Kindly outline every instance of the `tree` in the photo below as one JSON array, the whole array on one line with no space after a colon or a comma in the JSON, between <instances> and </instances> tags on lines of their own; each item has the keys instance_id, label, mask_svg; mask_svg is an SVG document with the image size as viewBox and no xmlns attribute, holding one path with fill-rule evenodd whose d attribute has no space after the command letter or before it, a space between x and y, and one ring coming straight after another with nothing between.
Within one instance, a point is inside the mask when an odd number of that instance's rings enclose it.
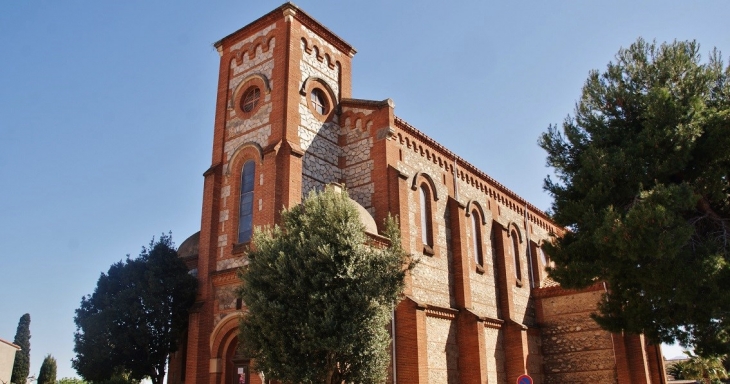
<instances>
[{"instance_id":1,"label":"tree","mask_svg":"<svg viewBox=\"0 0 730 384\"><path fill-rule=\"evenodd\" d=\"M56 378L57 366L56 359L49 354L45 357L41 366L37 381L38 384L56 384Z\"/></svg>"},{"instance_id":2,"label":"tree","mask_svg":"<svg viewBox=\"0 0 730 384\"><path fill-rule=\"evenodd\" d=\"M283 212L281 227L254 232L254 250L248 253L249 265L241 272L242 285L239 292L247 308L240 325L240 338L243 350L255 360L255 368L271 378L287 383L382 382L389 362L388 346L390 341L387 325L404 287L404 275L414 264L401 248L401 241L395 220L387 220L388 247L379 247L369 241L357 210L345 193L329 189L319 194L311 194L299 205Z\"/></svg>"},{"instance_id":3,"label":"tree","mask_svg":"<svg viewBox=\"0 0 730 384\"><path fill-rule=\"evenodd\" d=\"M88 384L87 382L81 379L77 378L64 377L64 378L59 379L56 384Z\"/></svg>"},{"instance_id":4,"label":"tree","mask_svg":"<svg viewBox=\"0 0 730 384\"><path fill-rule=\"evenodd\" d=\"M573 116L565 119L561 130L551 125L538 142L547 152L547 163L554 168L558 180L546 179L545 188L553 197L552 218L568 230L545 247L556 266L549 271L553 278L566 288L582 288L600 281L607 282L608 289L594 318L607 330L646 334L653 342L678 340L684 346L692 345L701 355L730 353L730 296L726 293L730 280L730 255L727 250L730 237L730 94L730 68L725 68L719 52L714 50L706 63L701 61L698 44L693 41L658 45L639 39L627 49L621 49L603 74L592 70L584 86Z\"/></svg>"},{"instance_id":5,"label":"tree","mask_svg":"<svg viewBox=\"0 0 730 384\"><path fill-rule=\"evenodd\" d=\"M18 345L22 349L16 353L16 354L11 376L11 383L20 384L25 384L30 371L30 327L30 315L27 313L20 317L14 340L14 344Z\"/></svg>"},{"instance_id":6,"label":"tree","mask_svg":"<svg viewBox=\"0 0 730 384\"><path fill-rule=\"evenodd\" d=\"M699 380L703 383L710 384L720 384L722 379L726 379L728 374L723 365L724 356L719 356L715 355L707 357L695 355L688 351L683 352L688 356L688 360L679 361L667 368L669 374L680 380Z\"/></svg>"},{"instance_id":7,"label":"tree","mask_svg":"<svg viewBox=\"0 0 730 384\"><path fill-rule=\"evenodd\" d=\"M165 365L169 354L177 350L179 339L187 327L188 311L195 299L197 280L189 274L185 264L178 258L171 236L163 234L158 241L151 240L149 248L143 248L138 258L116 263L111 266L107 274L102 273L93 294L82 298L81 305L76 311L75 356L71 364L84 379L94 382L108 380L122 373L127 374L129 379L136 381L149 377L154 384L162 383L165 373Z\"/></svg>"}]
</instances>

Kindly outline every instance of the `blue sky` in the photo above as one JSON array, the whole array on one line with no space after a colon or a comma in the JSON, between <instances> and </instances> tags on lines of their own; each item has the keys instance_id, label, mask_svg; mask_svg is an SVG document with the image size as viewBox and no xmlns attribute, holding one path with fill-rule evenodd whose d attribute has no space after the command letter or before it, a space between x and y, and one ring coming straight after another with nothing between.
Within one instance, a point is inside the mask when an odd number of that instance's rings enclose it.
<instances>
[{"instance_id":1,"label":"blue sky","mask_svg":"<svg viewBox=\"0 0 730 384\"><path fill-rule=\"evenodd\" d=\"M201 174L209 167L218 63L214 42L280 5L280 1L258 0L81 2L71 1L0 2L0 210L0 338L12 341L20 315L31 313L31 373L37 375L43 356L50 353L58 359L58 377L76 376L69 363L73 355L74 312L82 296L92 292L100 273L127 254L136 255L152 236L171 230L178 244L199 229L203 179ZM295 3L359 50L353 61L353 95L357 98L396 101L396 114L544 210L549 207L550 197L542 191L542 180L549 172L536 139L551 124L559 124L571 112L590 69L603 69L620 47L627 47L639 37L661 41L696 39L706 54L714 47L730 54L729 1L524 1L504 2L466 1L363 1L306 0Z\"/></svg>"}]
</instances>

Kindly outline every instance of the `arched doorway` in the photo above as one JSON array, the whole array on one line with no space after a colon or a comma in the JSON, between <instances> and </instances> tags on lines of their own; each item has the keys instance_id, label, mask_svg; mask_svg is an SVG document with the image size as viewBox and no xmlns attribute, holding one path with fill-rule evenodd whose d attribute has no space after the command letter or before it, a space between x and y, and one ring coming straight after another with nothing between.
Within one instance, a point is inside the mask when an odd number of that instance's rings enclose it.
<instances>
[{"instance_id":1,"label":"arched doorway","mask_svg":"<svg viewBox=\"0 0 730 384\"><path fill-rule=\"evenodd\" d=\"M250 358L246 357L240 349L237 336L235 335L228 348L225 359L225 371L224 373L226 377L224 381L225 384L260 384L260 378L256 375L251 375L251 363ZM252 379L258 379L253 381Z\"/></svg>"}]
</instances>

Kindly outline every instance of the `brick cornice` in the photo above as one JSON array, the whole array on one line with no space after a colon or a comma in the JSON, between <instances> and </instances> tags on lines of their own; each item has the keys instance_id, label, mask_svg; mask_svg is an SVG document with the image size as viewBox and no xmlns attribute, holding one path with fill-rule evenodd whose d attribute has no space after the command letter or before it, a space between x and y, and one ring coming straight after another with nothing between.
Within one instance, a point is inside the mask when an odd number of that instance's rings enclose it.
<instances>
[{"instance_id":1,"label":"brick cornice","mask_svg":"<svg viewBox=\"0 0 730 384\"><path fill-rule=\"evenodd\" d=\"M476 317L477 321L482 322L485 327L498 329L502 327L504 323L504 320L490 317L486 316L482 316L470 309L465 309L465 312L471 314Z\"/></svg>"},{"instance_id":2,"label":"brick cornice","mask_svg":"<svg viewBox=\"0 0 730 384\"><path fill-rule=\"evenodd\" d=\"M263 16L219 40L212 45L217 48L224 44L226 40L249 33L253 30L259 29L267 25L275 22L288 16L292 16L301 23L319 35L342 52L351 57L357 52L351 45L338 36L291 2L287 2Z\"/></svg>"},{"instance_id":3,"label":"brick cornice","mask_svg":"<svg viewBox=\"0 0 730 384\"><path fill-rule=\"evenodd\" d=\"M421 302L409 295L407 295L404 297L414 303L417 310L423 310L428 317L435 317L447 319L455 319L458 314L459 314L459 310L454 308L450 308L433 305Z\"/></svg>"},{"instance_id":4,"label":"brick cornice","mask_svg":"<svg viewBox=\"0 0 730 384\"><path fill-rule=\"evenodd\" d=\"M518 195L514 192L459 156L402 119L396 116L395 119L396 127L411 135L441 154L445 158L451 161L457 161L459 167L467 170L471 173L480 178L492 187L521 205L523 207L527 207L528 211L528 216L538 216L546 222L550 223L559 234L563 229L555 224L547 214Z\"/></svg>"},{"instance_id":5,"label":"brick cornice","mask_svg":"<svg viewBox=\"0 0 730 384\"><path fill-rule=\"evenodd\" d=\"M395 105L392 99L386 99L381 101L361 99L343 98L340 103L341 107L359 108L368 109L381 109L385 107L390 107L394 109Z\"/></svg>"},{"instance_id":6,"label":"brick cornice","mask_svg":"<svg viewBox=\"0 0 730 384\"><path fill-rule=\"evenodd\" d=\"M431 305L427 305L425 309L426 316L451 320L455 319L459 312L457 309L435 306Z\"/></svg>"}]
</instances>

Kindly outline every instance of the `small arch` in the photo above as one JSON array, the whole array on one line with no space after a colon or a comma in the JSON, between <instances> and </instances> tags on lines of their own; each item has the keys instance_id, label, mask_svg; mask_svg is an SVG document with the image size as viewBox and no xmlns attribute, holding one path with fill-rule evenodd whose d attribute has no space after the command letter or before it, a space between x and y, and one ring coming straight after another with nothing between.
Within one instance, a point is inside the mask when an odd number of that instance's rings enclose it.
<instances>
[{"instance_id":1,"label":"small arch","mask_svg":"<svg viewBox=\"0 0 730 384\"><path fill-rule=\"evenodd\" d=\"M513 229L517 234L518 239L520 244L523 243L523 239L522 232L517 224L513 221L512 221L508 223L507 227L507 231L508 237L510 237L512 232L509 227L512 227Z\"/></svg>"},{"instance_id":2,"label":"small arch","mask_svg":"<svg viewBox=\"0 0 730 384\"><path fill-rule=\"evenodd\" d=\"M435 183L432 178L429 174L422 171L419 171L414 175L411 189L415 191L419 188L419 178L422 177L429 183L429 186L433 194L433 200L438 202L439 198Z\"/></svg>"},{"instance_id":3,"label":"small arch","mask_svg":"<svg viewBox=\"0 0 730 384\"><path fill-rule=\"evenodd\" d=\"M243 143L233 151L233 153L229 156L227 164L224 173L227 177L230 175L230 165L234 163L239 155L241 153L250 148L254 150L257 155L258 155L256 160L260 164L262 164L263 158L263 151L260 145L255 142L249 141Z\"/></svg>"},{"instance_id":4,"label":"small arch","mask_svg":"<svg viewBox=\"0 0 730 384\"><path fill-rule=\"evenodd\" d=\"M327 82L327 81L317 76L310 76L304 81L300 90L300 94L306 97L308 94L307 90L313 85L310 83L314 82L318 83L323 87L324 87L329 94L333 101L333 105L331 106L332 110L338 102L335 96L336 95L334 91Z\"/></svg>"},{"instance_id":5,"label":"small arch","mask_svg":"<svg viewBox=\"0 0 730 384\"><path fill-rule=\"evenodd\" d=\"M521 237L517 228L516 227L508 231L508 236L511 237L511 250L513 258L513 264L516 281L517 285L520 286L522 285L522 276L521 261L520 248L519 246L522 242Z\"/></svg>"},{"instance_id":6,"label":"small arch","mask_svg":"<svg viewBox=\"0 0 730 384\"><path fill-rule=\"evenodd\" d=\"M466 215L467 217L471 216L471 212L475 209L478 210L479 214L481 217L483 226L487 223L486 220L485 210L483 208L480 203L475 200L471 200L467 202L466 207Z\"/></svg>"},{"instance_id":7,"label":"small arch","mask_svg":"<svg viewBox=\"0 0 730 384\"><path fill-rule=\"evenodd\" d=\"M251 82L257 80L263 83L265 92L270 94L271 89L269 80L265 74L259 73L254 73L247 76L243 79L241 81L236 87L234 91L234 95L238 95L242 91L246 89L242 89Z\"/></svg>"},{"instance_id":8,"label":"small arch","mask_svg":"<svg viewBox=\"0 0 730 384\"><path fill-rule=\"evenodd\" d=\"M312 50L307 40L303 37L302 36L301 41L302 45L305 53L310 54L311 54Z\"/></svg>"},{"instance_id":9,"label":"small arch","mask_svg":"<svg viewBox=\"0 0 730 384\"><path fill-rule=\"evenodd\" d=\"M222 319L215 327L209 338L209 344L211 357L220 357L226 345L226 340L230 334L238 330L238 326L240 319L243 315L242 312L235 312L229 314Z\"/></svg>"}]
</instances>

